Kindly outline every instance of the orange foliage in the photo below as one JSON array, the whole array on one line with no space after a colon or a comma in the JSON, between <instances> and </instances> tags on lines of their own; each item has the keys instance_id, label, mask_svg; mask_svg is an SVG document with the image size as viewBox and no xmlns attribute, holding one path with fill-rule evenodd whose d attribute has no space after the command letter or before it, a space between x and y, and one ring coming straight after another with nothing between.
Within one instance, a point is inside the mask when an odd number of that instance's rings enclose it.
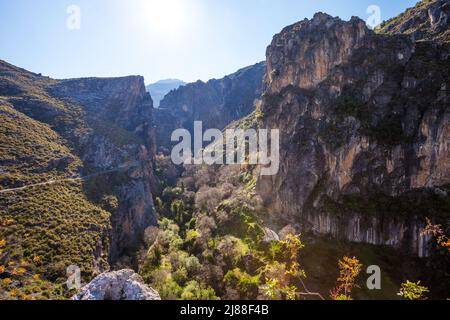
<instances>
[{"instance_id":1,"label":"orange foliage","mask_svg":"<svg viewBox=\"0 0 450 320\"><path fill-rule=\"evenodd\" d=\"M338 283L336 289L332 290L330 295L333 300L351 300L351 293L354 288L358 288L358 285L356 284L356 280L359 275L361 271L362 267L359 260L355 257L351 258L345 257L339 261L339 265L340 275L337 281Z\"/></svg>"}]
</instances>

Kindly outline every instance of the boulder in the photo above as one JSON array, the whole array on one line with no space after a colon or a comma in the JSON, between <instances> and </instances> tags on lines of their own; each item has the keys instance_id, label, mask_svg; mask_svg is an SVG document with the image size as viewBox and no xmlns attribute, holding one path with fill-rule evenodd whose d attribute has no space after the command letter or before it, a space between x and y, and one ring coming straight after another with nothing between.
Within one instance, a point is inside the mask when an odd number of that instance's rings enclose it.
<instances>
[{"instance_id":1,"label":"boulder","mask_svg":"<svg viewBox=\"0 0 450 320\"><path fill-rule=\"evenodd\" d=\"M118 271L101 274L92 281L89 284L82 288L80 292L71 299L73 300L162 300L157 292L146 285L141 277L132 270L127 269Z\"/></svg>"},{"instance_id":2,"label":"boulder","mask_svg":"<svg viewBox=\"0 0 450 320\"><path fill-rule=\"evenodd\" d=\"M280 239L280 238L276 232L268 228L264 228L264 235L263 242L269 243L273 241L279 241Z\"/></svg>"}]
</instances>

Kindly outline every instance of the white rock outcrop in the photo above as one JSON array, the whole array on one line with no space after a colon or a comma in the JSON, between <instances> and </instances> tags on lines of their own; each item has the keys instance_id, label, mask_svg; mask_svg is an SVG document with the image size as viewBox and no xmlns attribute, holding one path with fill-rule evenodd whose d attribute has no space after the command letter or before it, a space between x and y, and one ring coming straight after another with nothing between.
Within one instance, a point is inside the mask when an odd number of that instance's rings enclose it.
<instances>
[{"instance_id":1,"label":"white rock outcrop","mask_svg":"<svg viewBox=\"0 0 450 320\"><path fill-rule=\"evenodd\" d=\"M83 287L79 293L72 298L72 300L162 300L157 292L146 285L141 277L132 270L127 269L118 271L101 274L84 287Z\"/></svg>"}]
</instances>

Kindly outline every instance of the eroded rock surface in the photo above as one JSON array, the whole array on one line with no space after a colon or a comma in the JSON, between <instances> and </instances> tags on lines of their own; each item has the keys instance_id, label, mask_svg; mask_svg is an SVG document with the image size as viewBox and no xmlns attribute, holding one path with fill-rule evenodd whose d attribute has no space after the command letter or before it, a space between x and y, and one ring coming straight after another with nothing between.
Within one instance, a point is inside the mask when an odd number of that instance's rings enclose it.
<instances>
[{"instance_id":1,"label":"eroded rock surface","mask_svg":"<svg viewBox=\"0 0 450 320\"><path fill-rule=\"evenodd\" d=\"M76 295L71 300L161 300L159 294L154 290L145 285L142 278L131 270L122 270L120 271L105 273L100 275L87 285Z\"/></svg>"}]
</instances>

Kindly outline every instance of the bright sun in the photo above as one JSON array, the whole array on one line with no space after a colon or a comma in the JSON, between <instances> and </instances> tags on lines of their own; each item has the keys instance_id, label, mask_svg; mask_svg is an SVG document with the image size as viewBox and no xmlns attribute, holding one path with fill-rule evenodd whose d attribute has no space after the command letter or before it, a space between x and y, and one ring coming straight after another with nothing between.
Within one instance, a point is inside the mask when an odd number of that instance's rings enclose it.
<instances>
[{"instance_id":1,"label":"bright sun","mask_svg":"<svg viewBox=\"0 0 450 320\"><path fill-rule=\"evenodd\" d=\"M154 31L168 35L175 35L189 22L188 20L189 16L188 9L184 4L184 0L147 0L145 3L145 12L146 22L151 26Z\"/></svg>"}]
</instances>

